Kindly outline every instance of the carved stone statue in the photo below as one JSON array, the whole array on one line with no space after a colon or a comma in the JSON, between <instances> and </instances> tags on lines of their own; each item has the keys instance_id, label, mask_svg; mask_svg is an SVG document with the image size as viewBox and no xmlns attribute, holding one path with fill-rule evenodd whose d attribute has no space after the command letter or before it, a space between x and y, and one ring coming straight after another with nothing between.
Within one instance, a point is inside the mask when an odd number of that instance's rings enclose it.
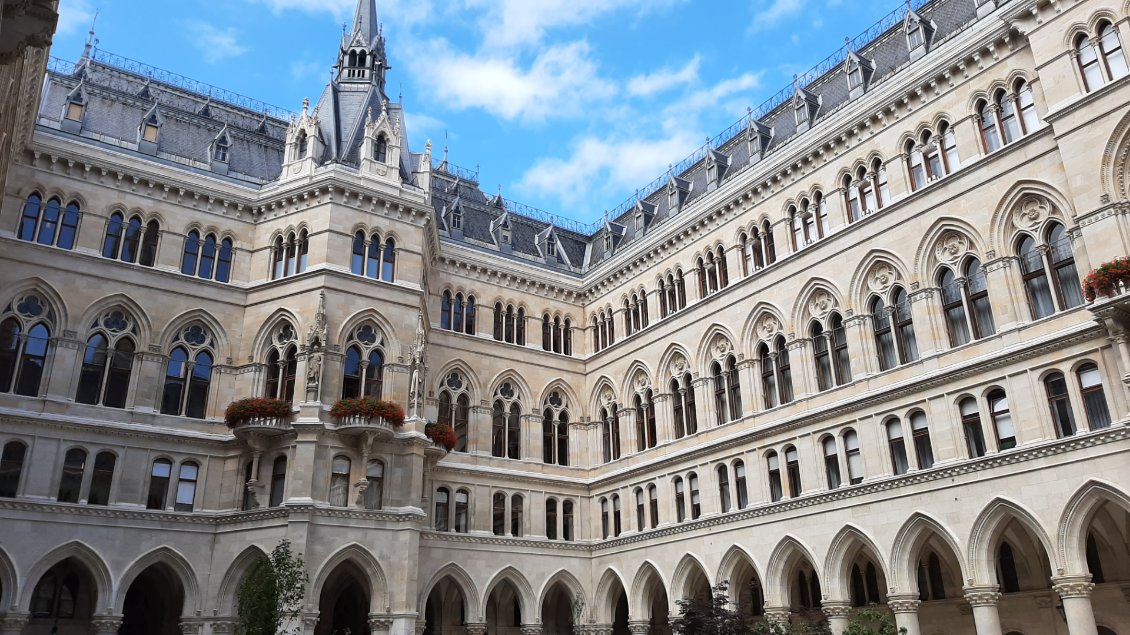
<instances>
[{"instance_id":1,"label":"carved stone statue","mask_svg":"<svg viewBox=\"0 0 1130 635\"><path fill-rule=\"evenodd\" d=\"M319 303L314 323L310 327L307 338L306 401L313 402L318 400L323 358L323 351L325 347L327 332L327 327L325 307L325 294L323 290L319 297Z\"/></svg>"},{"instance_id":2,"label":"carved stone statue","mask_svg":"<svg viewBox=\"0 0 1130 635\"><path fill-rule=\"evenodd\" d=\"M425 365L426 349L426 343L422 311L418 316L418 322L415 341L412 348L411 372L409 386L409 402L411 410L411 417L418 417L420 408L423 398Z\"/></svg>"}]
</instances>

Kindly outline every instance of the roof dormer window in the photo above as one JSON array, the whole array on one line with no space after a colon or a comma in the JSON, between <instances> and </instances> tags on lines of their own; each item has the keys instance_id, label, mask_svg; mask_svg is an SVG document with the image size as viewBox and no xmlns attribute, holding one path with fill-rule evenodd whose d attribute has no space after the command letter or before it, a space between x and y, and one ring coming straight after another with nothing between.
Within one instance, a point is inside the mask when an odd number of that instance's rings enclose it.
<instances>
[{"instance_id":1,"label":"roof dormer window","mask_svg":"<svg viewBox=\"0 0 1130 635\"><path fill-rule=\"evenodd\" d=\"M641 209L635 215L635 228L636 232L642 232L645 226L644 219L644 215Z\"/></svg>"},{"instance_id":2,"label":"roof dormer window","mask_svg":"<svg viewBox=\"0 0 1130 635\"><path fill-rule=\"evenodd\" d=\"M603 237L603 243L604 251L608 253L612 252L613 246L613 239L612 235L610 231L606 231Z\"/></svg>"},{"instance_id":3,"label":"roof dormer window","mask_svg":"<svg viewBox=\"0 0 1130 635\"><path fill-rule=\"evenodd\" d=\"M213 156L214 160L223 163L227 163L229 159L229 153L230 145L226 138L221 138L216 141Z\"/></svg>"},{"instance_id":4,"label":"roof dormer window","mask_svg":"<svg viewBox=\"0 0 1130 635\"><path fill-rule=\"evenodd\" d=\"M158 139L159 131L159 121L156 115L154 114L149 116L143 124L142 131L142 139L149 142L156 143Z\"/></svg>"},{"instance_id":5,"label":"roof dormer window","mask_svg":"<svg viewBox=\"0 0 1130 635\"><path fill-rule=\"evenodd\" d=\"M503 244L507 245L511 244L511 228L510 224L508 220L504 220L500 225L500 239Z\"/></svg>"},{"instance_id":6,"label":"roof dormer window","mask_svg":"<svg viewBox=\"0 0 1130 635\"><path fill-rule=\"evenodd\" d=\"M798 126L808 124L810 115L807 102L802 98L798 98L794 105L796 122Z\"/></svg>"},{"instance_id":7,"label":"roof dormer window","mask_svg":"<svg viewBox=\"0 0 1130 635\"><path fill-rule=\"evenodd\" d=\"M85 109L85 105L82 100L81 96L77 96L68 101L65 115L67 119L74 121L82 121Z\"/></svg>"},{"instance_id":8,"label":"roof dormer window","mask_svg":"<svg viewBox=\"0 0 1130 635\"><path fill-rule=\"evenodd\" d=\"M798 87L794 96L794 111L798 133L803 133L809 129L815 116L819 105L819 98L805 90Z\"/></svg>"},{"instance_id":9,"label":"roof dormer window","mask_svg":"<svg viewBox=\"0 0 1130 635\"><path fill-rule=\"evenodd\" d=\"M911 50L916 49L925 45L925 35L920 23L914 21L909 27L907 32L908 44Z\"/></svg>"},{"instance_id":10,"label":"roof dormer window","mask_svg":"<svg viewBox=\"0 0 1130 635\"><path fill-rule=\"evenodd\" d=\"M904 28L911 60L916 60L927 52L933 29L933 24L908 8L904 24Z\"/></svg>"},{"instance_id":11,"label":"roof dormer window","mask_svg":"<svg viewBox=\"0 0 1130 635\"><path fill-rule=\"evenodd\" d=\"M459 207L455 207L451 213L450 219L451 229L461 229L462 225L462 212Z\"/></svg>"},{"instance_id":12,"label":"roof dormer window","mask_svg":"<svg viewBox=\"0 0 1130 635\"><path fill-rule=\"evenodd\" d=\"M557 258L557 244L556 240L553 235L547 236L546 245L546 249L547 257L553 258Z\"/></svg>"},{"instance_id":13,"label":"roof dormer window","mask_svg":"<svg viewBox=\"0 0 1130 635\"><path fill-rule=\"evenodd\" d=\"M870 79L874 71L874 64L870 60L863 58L849 50L845 64L845 68L848 82L849 92L849 98L854 99L862 95L866 92Z\"/></svg>"},{"instance_id":14,"label":"roof dormer window","mask_svg":"<svg viewBox=\"0 0 1130 635\"><path fill-rule=\"evenodd\" d=\"M375 142L373 151L374 155L374 159L378 162L383 163L387 162L388 148L388 144L387 139L383 133L378 135Z\"/></svg>"}]
</instances>

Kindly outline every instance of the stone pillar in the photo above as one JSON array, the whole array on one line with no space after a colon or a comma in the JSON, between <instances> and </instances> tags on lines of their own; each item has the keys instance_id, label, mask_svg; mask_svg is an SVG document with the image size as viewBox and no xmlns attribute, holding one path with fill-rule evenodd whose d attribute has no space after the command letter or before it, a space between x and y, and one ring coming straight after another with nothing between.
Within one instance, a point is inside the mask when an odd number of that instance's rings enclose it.
<instances>
[{"instance_id":1,"label":"stone pillar","mask_svg":"<svg viewBox=\"0 0 1130 635\"><path fill-rule=\"evenodd\" d=\"M141 412L158 412L161 407L162 385L165 376L167 360L168 359L158 351L139 352L135 357L133 368L135 384L132 399L134 410Z\"/></svg>"},{"instance_id":2,"label":"stone pillar","mask_svg":"<svg viewBox=\"0 0 1130 635\"><path fill-rule=\"evenodd\" d=\"M628 627L629 631L631 635L648 635L650 628L650 620L644 620L642 621L630 621Z\"/></svg>"},{"instance_id":3,"label":"stone pillar","mask_svg":"<svg viewBox=\"0 0 1130 635\"><path fill-rule=\"evenodd\" d=\"M1095 585L1090 582L1091 576L1087 575L1063 576L1052 579L1054 590L1061 598L1067 624L1070 635L1097 635L1097 627L1090 597Z\"/></svg>"},{"instance_id":4,"label":"stone pillar","mask_svg":"<svg viewBox=\"0 0 1130 635\"><path fill-rule=\"evenodd\" d=\"M957 139L957 145L960 161L963 166L971 163L982 156L980 124L980 118L975 114L953 121L953 130ZM905 170L898 170L898 172L905 172ZM893 173L889 169L888 174Z\"/></svg>"},{"instance_id":5,"label":"stone pillar","mask_svg":"<svg viewBox=\"0 0 1130 635\"><path fill-rule=\"evenodd\" d=\"M935 288L925 288L909 292L908 298L911 305L911 315L914 331L920 357L926 357L938 352L946 350L950 346L942 312L940 290Z\"/></svg>"},{"instance_id":6,"label":"stone pillar","mask_svg":"<svg viewBox=\"0 0 1130 635\"><path fill-rule=\"evenodd\" d=\"M487 631L487 625L484 623L466 623L464 627L465 635L486 635Z\"/></svg>"},{"instance_id":7,"label":"stone pillar","mask_svg":"<svg viewBox=\"0 0 1130 635\"><path fill-rule=\"evenodd\" d=\"M888 179L888 187L891 197L891 202L898 201L912 193L910 177L905 166L907 165L907 155L904 153L893 156L885 165ZM905 147L899 149L904 152Z\"/></svg>"},{"instance_id":8,"label":"stone pillar","mask_svg":"<svg viewBox=\"0 0 1130 635\"><path fill-rule=\"evenodd\" d=\"M709 378L701 377L693 380L692 384L695 395L698 429L703 430L709 427L717 427L717 421L716 407L712 387L714 382Z\"/></svg>"},{"instance_id":9,"label":"stone pillar","mask_svg":"<svg viewBox=\"0 0 1130 635\"><path fill-rule=\"evenodd\" d=\"M319 611L314 611L310 612L304 612L300 614L299 618L301 621L301 633L304 635L314 635L319 619Z\"/></svg>"},{"instance_id":10,"label":"stone pillar","mask_svg":"<svg viewBox=\"0 0 1130 635\"><path fill-rule=\"evenodd\" d=\"M822 604L822 610L828 620L830 629L833 635L842 635L849 628L848 620L851 609L850 603L846 601L824 601Z\"/></svg>"},{"instance_id":11,"label":"stone pillar","mask_svg":"<svg viewBox=\"0 0 1130 635\"><path fill-rule=\"evenodd\" d=\"M386 635L391 631L393 624L393 620L387 617L380 616L376 614L370 614L368 618L368 627L370 630L371 635Z\"/></svg>"},{"instance_id":12,"label":"stone pillar","mask_svg":"<svg viewBox=\"0 0 1130 635\"><path fill-rule=\"evenodd\" d=\"M184 620L179 623L179 629L183 635L200 635L203 633L204 623L198 618L194 619Z\"/></svg>"},{"instance_id":13,"label":"stone pillar","mask_svg":"<svg viewBox=\"0 0 1130 635\"><path fill-rule=\"evenodd\" d=\"M415 635L423 635L427 627L427 620L417 620L415 623Z\"/></svg>"},{"instance_id":14,"label":"stone pillar","mask_svg":"<svg viewBox=\"0 0 1130 635\"><path fill-rule=\"evenodd\" d=\"M313 426L296 424L297 435L293 450L288 457L284 502L304 504L315 500L314 491L318 490L317 500L325 500L325 494L315 484L316 480L321 485L321 480L316 461L321 428L320 424Z\"/></svg>"},{"instance_id":15,"label":"stone pillar","mask_svg":"<svg viewBox=\"0 0 1130 635\"><path fill-rule=\"evenodd\" d=\"M918 609L920 602L917 594L888 595L887 605L894 614L896 626L900 631L904 631L904 635L921 635L918 617Z\"/></svg>"},{"instance_id":16,"label":"stone pillar","mask_svg":"<svg viewBox=\"0 0 1130 635\"><path fill-rule=\"evenodd\" d=\"M492 451L491 443L492 427L492 411L489 406L473 405L470 408L468 427L468 453L490 456Z\"/></svg>"},{"instance_id":17,"label":"stone pillar","mask_svg":"<svg viewBox=\"0 0 1130 635\"><path fill-rule=\"evenodd\" d=\"M541 624L522 624L520 630L522 635L542 635L543 631L543 628Z\"/></svg>"},{"instance_id":18,"label":"stone pillar","mask_svg":"<svg viewBox=\"0 0 1130 635\"><path fill-rule=\"evenodd\" d=\"M1019 276L1016 257L1001 257L983 262L995 329L998 332L1011 328L1021 322L1027 321L1028 315L1026 294L1019 286Z\"/></svg>"},{"instance_id":19,"label":"stone pillar","mask_svg":"<svg viewBox=\"0 0 1130 635\"><path fill-rule=\"evenodd\" d=\"M797 338L787 342L788 355L792 381L792 392L794 401L818 393L815 369L810 340L801 338Z\"/></svg>"},{"instance_id":20,"label":"stone pillar","mask_svg":"<svg viewBox=\"0 0 1130 635\"><path fill-rule=\"evenodd\" d=\"M775 625L786 625L790 623L791 615L790 609L787 607L765 607L764 614L766 621Z\"/></svg>"},{"instance_id":21,"label":"stone pillar","mask_svg":"<svg viewBox=\"0 0 1130 635\"><path fill-rule=\"evenodd\" d=\"M38 396L52 396L68 402L74 399L82 360L85 352L85 342L76 338L77 334L72 331L63 331L63 337L52 338L49 344L46 363L40 383Z\"/></svg>"},{"instance_id":22,"label":"stone pillar","mask_svg":"<svg viewBox=\"0 0 1130 635\"><path fill-rule=\"evenodd\" d=\"M739 375L741 379L741 389L743 417L750 416L763 409L764 399L762 392L760 369L760 358L750 358L739 363Z\"/></svg>"},{"instance_id":23,"label":"stone pillar","mask_svg":"<svg viewBox=\"0 0 1130 635\"><path fill-rule=\"evenodd\" d=\"M879 371L876 347L872 328L871 319L869 314L849 316L844 321L844 327L849 349L849 363L853 381L875 374Z\"/></svg>"},{"instance_id":24,"label":"stone pillar","mask_svg":"<svg viewBox=\"0 0 1130 635\"><path fill-rule=\"evenodd\" d=\"M997 606L1001 597L997 585L984 586L964 587L964 596L966 600L972 607L977 635L1003 635Z\"/></svg>"},{"instance_id":25,"label":"stone pillar","mask_svg":"<svg viewBox=\"0 0 1130 635\"><path fill-rule=\"evenodd\" d=\"M627 456L639 452L636 424L636 413L634 409L625 407L617 411L618 421L619 421L621 442L621 457Z\"/></svg>"},{"instance_id":26,"label":"stone pillar","mask_svg":"<svg viewBox=\"0 0 1130 635\"><path fill-rule=\"evenodd\" d=\"M94 635L116 635L122 624L122 620L120 617L106 616L95 616L90 620L91 633Z\"/></svg>"},{"instance_id":27,"label":"stone pillar","mask_svg":"<svg viewBox=\"0 0 1130 635\"><path fill-rule=\"evenodd\" d=\"M520 415L520 431L526 442L520 444L520 459L541 462L544 458L544 439L542 433L543 415L539 414Z\"/></svg>"},{"instance_id":28,"label":"stone pillar","mask_svg":"<svg viewBox=\"0 0 1130 635\"><path fill-rule=\"evenodd\" d=\"M10 613L0 617L0 635L19 635L29 620L30 614L14 614Z\"/></svg>"},{"instance_id":29,"label":"stone pillar","mask_svg":"<svg viewBox=\"0 0 1130 635\"><path fill-rule=\"evenodd\" d=\"M661 445L671 442L674 437L672 414L672 406L671 402L672 396L668 393L654 394L652 400L652 406L656 419L656 441L657 445Z\"/></svg>"}]
</instances>

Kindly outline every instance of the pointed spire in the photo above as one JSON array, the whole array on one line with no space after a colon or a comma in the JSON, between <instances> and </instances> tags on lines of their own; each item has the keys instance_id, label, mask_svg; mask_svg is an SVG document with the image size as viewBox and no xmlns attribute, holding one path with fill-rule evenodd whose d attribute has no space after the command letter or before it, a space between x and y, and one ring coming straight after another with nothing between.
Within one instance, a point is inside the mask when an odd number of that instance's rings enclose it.
<instances>
[{"instance_id":1,"label":"pointed spire","mask_svg":"<svg viewBox=\"0 0 1130 635\"><path fill-rule=\"evenodd\" d=\"M98 43L98 41L95 36L95 26L101 9L97 9L91 25L81 58L81 60L89 60Z\"/></svg>"},{"instance_id":2,"label":"pointed spire","mask_svg":"<svg viewBox=\"0 0 1130 635\"><path fill-rule=\"evenodd\" d=\"M360 34L366 43L372 45L380 35L379 23L376 5L376 0L357 0L357 4L352 33L354 37Z\"/></svg>"}]
</instances>

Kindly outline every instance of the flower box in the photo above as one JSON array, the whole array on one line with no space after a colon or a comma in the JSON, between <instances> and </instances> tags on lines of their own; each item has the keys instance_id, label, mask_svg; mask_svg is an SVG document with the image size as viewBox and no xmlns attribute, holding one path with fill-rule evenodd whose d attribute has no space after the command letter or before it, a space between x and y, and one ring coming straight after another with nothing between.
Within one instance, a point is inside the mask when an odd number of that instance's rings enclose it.
<instances>
[{"instance_id":1,"label":"flower box","mask_svg":"<svg viewBox=\"0 0 1130 635\"><path fill-rule=\"evenodd\" d=\"M292 405L289 401L271 398L245 398L231 402L225 410L225 423L233 429L247 422L255 420L284 420L290 417L292 410Z\"/></svg>"},{"instance_id":2,"label":"flower box","mask_svg":"<svg viewBox=\"0 0 1130 635\"><path fill-rule=\"evenodd\" d=\"M404 424L405 416L404 410L398 405L391 402L368 398L349 398L338 400L331 409L330 414L339 421L364 419L369 420L376 418L382 419L394 428L399 428Z\"/></svg>"},{"instance_id":3,"label":"flower box","mask_svg":"<svg viewBox=\"0 0 1130 635\"><path fill-rule=\"evenodd\" d=\"M1082 285L1085 299L1089 302L1094 301L1097 295L1103 295L1111 298L1125 292L1127 285L1130 285L1130 257L1122 257L1101 265L1087 274Z\"/></svg>"},{"instance_id":4,"label":"flower box","mask_svg":"<svg viewBox=\"0 0 1130 635\"><path fill-rule=\"evenodd\" d=\"M435 445L444 447L449 452L453 450L457 442L457 438L452 427L446 424L432 423L428 423L425 427L425 434Z\"/></svg>"}]
</instances>

